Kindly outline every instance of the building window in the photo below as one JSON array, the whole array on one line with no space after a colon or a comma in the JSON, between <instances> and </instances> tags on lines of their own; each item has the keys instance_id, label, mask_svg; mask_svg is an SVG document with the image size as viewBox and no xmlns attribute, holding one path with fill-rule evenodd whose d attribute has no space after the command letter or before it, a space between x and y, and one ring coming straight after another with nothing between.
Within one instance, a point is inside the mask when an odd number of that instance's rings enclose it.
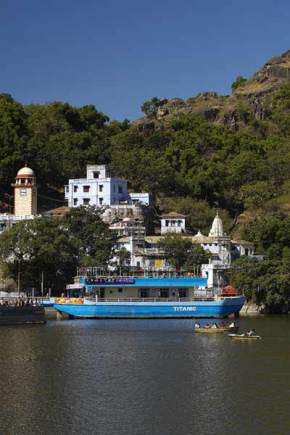
<instances>
[{"instance_id":1,"label":"building window","mask_svg":"<svg viewBox=\"0 0 290 435\"><path fill-rule=\"evenodd\" d=\"M118 187L118 193L121 194L123 193L123 188L120 184Z\"/></svg>"},{"instance_id":2,"label":"building window","mask_svg":"<svg viewBox=\"0 0 290 435\"><path fill-rule=\"evenodd\" d=\"M93 173L93 177L94 179L98 179L100 174L100 172L98 171L94 171Z\"/></svg>"},{"instance_id":3,"label":"building window","mask_svg":"<svg viewBox=\"0 0 290 435\"><path fill-rule=\"evenodd\" d=\"M90 201L90 199L88 198L84 198L83 201L84 206L85 205L89 205Z\"/></svg>"},{"instance_id":4,"label":"building window","mask_svg":"<svg viewBox=\"0 0 290 435\"><path fill-rule=\"evenodd\" d=\"M103 198L99 198L99 205L103 205Z\"/></svg>"},{"instance_id":5,"label":"building window","mask_svg":"<svg viewBox=\"0 0 290 435\"><path fill-rule=\"evenodd\" d=\"M165 222L165 226L168 227L169 225L169 221L167 219Z\"/></svg>"},{"instance_id":6,"label":"building window","mask_svg":"<svg viewBox=\"0 0 290 435\"><path fill-rule=\"evenodd\" d=\"M74 192L77 192L78 190L78 186L74 186Z\"/></svg>"},{"instance_id":7,"label":"building window","mask_svg":"<svg viewBox=\"0 0 290 435\"><path fill-rule=\"evenodd\" d=\"M90 190L90 186L86 185L84 186L83 187L83 192L89 192Z\"/></svg>"},{"instance_id":8,"label":"building window","mask_svg":"<svg viewBox=\"0 0 290 435\"><path fill-rule=\"evenodd\" d=\"M27 194L27 190L25 189L20 189L20 196L26 196Z\"/></svg>"},{"instance_id":9,"label":"building window","mask_svg":"<svg viewBox=\"0 0 290 435\"><path fill-rule=\"evenodd\" d=\"M77 205L78 201L77 197L76 199L75 197L73 201L74 205Z\"/></svg>"},{"instance_id":10,"label":"building window","mask_svg":"<svg viewBox=\"0 0 290 435\"><path fill-rule=\"evenodd\" d=\"M103 192L103 185L99 185L99 192Z\"/></svg>"},{"instance_id":11,"label":"building window","mask_svg":"<svg viewBox=\"0 0 290 435\"><path fill-rule=\"evenodd\" d=\"M116 188L115 190L116 187L114 183L113 187L113 191L115 194Z\"/></svg>"}]
</instances>

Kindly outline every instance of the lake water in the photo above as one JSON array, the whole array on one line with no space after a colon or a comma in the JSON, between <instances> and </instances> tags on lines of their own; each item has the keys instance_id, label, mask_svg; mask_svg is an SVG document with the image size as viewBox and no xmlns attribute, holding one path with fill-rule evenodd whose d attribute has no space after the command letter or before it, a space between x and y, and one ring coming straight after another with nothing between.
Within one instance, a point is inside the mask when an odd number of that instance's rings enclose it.
<instances>
[{"instance_id":1,"label":"lake water","mask_svg":"<svg viewBox=\"0 0 290 435\"><path fill-rule=\"evenodd\" d=\"M238 435L261 434L285 435L290 433L290 318L281 316L255 319L240 319L241 329L253 327L264 337L261 341L249 342L233 342L225 335L209 336L193 334L193 320L124 320L50 321L47 325L27 327L0 327L0 435L88 434L109 435Z\"/></svg>"}]
</instances>

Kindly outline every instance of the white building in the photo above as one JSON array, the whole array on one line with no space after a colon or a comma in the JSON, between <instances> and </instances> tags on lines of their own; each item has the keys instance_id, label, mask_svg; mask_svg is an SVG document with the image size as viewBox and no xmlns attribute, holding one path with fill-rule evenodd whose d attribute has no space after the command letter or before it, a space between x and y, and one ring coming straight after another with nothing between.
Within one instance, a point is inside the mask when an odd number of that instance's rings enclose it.
<instances>
[{"instance_id":1,"label":"white building","mask_svg":"<svg viewBox=\"0 0 290 435\"><path fill-rule=\"evenodd\" d=\"M200 245L206 250L212 254L212 264L219 265L226 267L230 267L232 259L242 256L254 256L254 244L251 242L240 240L232 240L224 231L222 221L218 213L214 219L210 230L208 236L203 235L200 231L192 238L192 242Z\"/></svg>"},{"instance_id":2,"label":"white building","mask_svg":"<svg viewBox=\"0 0 290 435\"><path fill-rule=\"evenodd\" d=\"M224 232L222 221L218 213L214 219L208 236L203 235L200 231L195 235L185 234L180 235L184 238L189 240L195 245L200 245L212 255L208 264L202 265L201 272L203 276L208 278L208 286L222 286L224 271L230 268L232 259L241 256L250 256L254 255L254 245L252 242L231 240L229 236ZM128 260L128 266L153 271L165 271L174 269L167 262L164 254L159 246L159 242L167 232L160 235L147 236L141 233L131 236L124 231L121 238L117 241L118 249L125 248L130 254L130 260ZM172 233L175 228L181 234L180 225L169 227ZM176 215L170 214L171 218L177 220ZM183 227L185 229L185 222Z\"/></svg>"},{"instance_id":3,"label":"white building","mask_svg":"<svg viewBox=\"0 0 290 435\"><path fill-rule=\"evenodd\" d=\"M9 229L15 224L22 221L26 221L34 219L35 217L34 215L30 215L16 216L12 214L4 213L6 214L0 214L0 234L6 230Z\"/></svg>"},{"instance_id":4,"label":"white building","mask_svg":"<svg viewBox=\"0 0 290 435\"><path fill-rule=\"evenodd\" d=\"M129 194L126 180L119 178L111 177L108 169L106 165L87 165L87 169L86 178L74 179L70 179L68 184L65 188L65 198L68 202L68 207L77 207L83 205L90 205L98 207L117 205L123 202L139 202L145 205L149 205L150 198L148 193L135 193Z\"/></svg>"},{"instance_id":5,"label":"white building","mask_svg":"<svg viewBox=\"0 0 290 435\"><path fill-rule=\"evenodd\" d=\"M185 216L174 212L170 212L170 213L162 215L161 218L161 234L174 233L184 233L185 231Z\"/></svg>"},{"instance_id":6,"label":"white building","mask_svg":"<svg viewBox=\"0 0 290 435\"><path fill-rule=\"evenodd\" d=\"M222 221L218 213L217 214L214 219L210 230L208 236L203 235L200 231L192 238L192 243L201 245L204 249L210 253L212 257L212 261L218 264L229 267L231 262L231 240L229 236L224 232L223 225Z\"/></svg>"}]
</instances>

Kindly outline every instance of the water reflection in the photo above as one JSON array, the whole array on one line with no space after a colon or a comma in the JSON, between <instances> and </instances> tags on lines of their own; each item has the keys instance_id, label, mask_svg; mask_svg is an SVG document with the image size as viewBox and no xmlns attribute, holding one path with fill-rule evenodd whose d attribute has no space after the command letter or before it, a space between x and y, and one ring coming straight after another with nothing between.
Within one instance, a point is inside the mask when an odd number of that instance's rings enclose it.
<instances>
[{"instance_id":1,"label":"water reflection","mask_svg":"<svg viewBox=\"0 0 290 435\"><path fill-rule=\"evenodd\" d=\"M119 320L49 322L46 326L22 328L1 328L0 343L1 433L17 435L44 434L116 434L120 435L223 434L242 434L261 433L266 434L289 433L290 419L288 415L290 383L289 378L289 321L286 317L253 320L249 319L240 321L244 329L254 327L264 337L260 342L240 343L231 341L223 334L208 336L193 333L193 322L189 320Z\"/></svg>"}]
</instances>

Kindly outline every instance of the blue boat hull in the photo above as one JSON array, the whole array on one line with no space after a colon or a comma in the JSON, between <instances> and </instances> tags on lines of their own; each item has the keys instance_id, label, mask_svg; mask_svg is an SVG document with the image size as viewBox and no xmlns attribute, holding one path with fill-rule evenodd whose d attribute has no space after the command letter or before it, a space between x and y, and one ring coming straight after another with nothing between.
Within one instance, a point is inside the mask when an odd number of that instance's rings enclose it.
<instances>
[{"instance_id":1,"label":"blue boat hull","mask_svg":"<svg viewBox=\"0 0 290 435\"><path fill-rule=\"evenodd\" d=\"M55 304L54 308L60 312L76 318L195 318L224 317L233 314L239 313L245 301L245 297L241 296L214 301L200 301L178 302L98 302L94 304Z\"/></svg>"}]
</instances>

